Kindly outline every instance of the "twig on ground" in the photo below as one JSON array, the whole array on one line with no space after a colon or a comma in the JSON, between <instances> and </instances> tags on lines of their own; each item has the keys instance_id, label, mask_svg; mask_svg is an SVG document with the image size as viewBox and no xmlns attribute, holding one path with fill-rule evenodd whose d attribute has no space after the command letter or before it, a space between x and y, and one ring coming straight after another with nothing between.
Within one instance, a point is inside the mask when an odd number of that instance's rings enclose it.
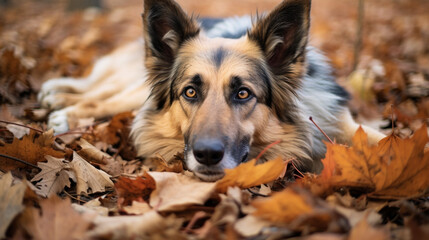
<instances>
[{"instance_id":1,"label":"twig on ground","mask_svg":"<svg viewBox=\"0 0 429 240\"><path fill-rule=\"evenodd\" d=\"M30 166L39 170L42 170L39 167L33 164L27 162L23 160L19 159L15 157L2 154L0 154L0 157L2 157L10 159L21 163L26 165Z\"/></svg>"},{"instance_id":2,"label":"twig on ground","mask_svg":"<svg viewBox=\"0 0 429 240\"><path fill-rule=\"evenodd\" d=\"M40 133L42 133L45 131L38 129L28 126L21 124L8 121L4 120L0 120L1 123L11 124L14 125L30 129Z\"/></svg>"}]
</instances>

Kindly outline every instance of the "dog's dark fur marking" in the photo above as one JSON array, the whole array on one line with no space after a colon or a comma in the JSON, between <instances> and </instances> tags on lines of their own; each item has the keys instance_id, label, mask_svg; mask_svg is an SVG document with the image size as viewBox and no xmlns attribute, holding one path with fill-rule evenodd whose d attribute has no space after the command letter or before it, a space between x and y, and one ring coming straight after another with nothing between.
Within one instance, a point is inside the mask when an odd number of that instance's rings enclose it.
<instances>
[{"instance_id":1,"label":"dog's dark fur marking","mask_svg":"<svg viewBox=\"0 0 429 240\"><path fill-rule=\"evenodd\" d=\"M219 68L221 65L223 61L228 55L229 54L227 50L221 47L219 48L217 48L212 54L212 59L215 64L216 68Z\"/></svg>"},{"instance_id":2,"label":"dog's dark fur marking","mask_svg":"<svg viewBox=\"0 0 429 240\"><path fill-rule=\"evenodd\" d=\"M242 79L238 76L233 76L231 80L229 86L231 90L235 93L243 84L243 83Z\"/></svg>"},{"instance_id":3,"label":"dog's dark fur marking","mask_svg":"<svg viewBox=\"0 0 429 240\"><path fill-rule=\"evenodd\" d=\"M203 83L200 75L198 74L194 76L193 75L191 82L194 85L198 87L201 87Z\"/></svg>"}]
</instances>

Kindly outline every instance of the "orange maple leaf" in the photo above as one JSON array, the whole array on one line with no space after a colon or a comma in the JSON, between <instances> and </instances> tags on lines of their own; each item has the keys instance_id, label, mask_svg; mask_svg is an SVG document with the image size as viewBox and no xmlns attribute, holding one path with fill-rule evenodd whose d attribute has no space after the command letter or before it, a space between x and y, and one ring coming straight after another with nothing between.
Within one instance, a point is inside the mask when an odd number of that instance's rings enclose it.
<instances>
[{"instance_id":1,"label":"orange maple leaf","mask_svg":"<svg viewBox=\"0 0 429 240\"><path fill-rule=\"evenodd\" d=\"M429 153L424 151L424 147L429 139L425 125L416 132L412 138L402 139L393 134L381 140L377 146L370 146L366 134L361 127L358 129L352 141L354 147L348 147L343 145L327 143L327 152L326 157L323 161L326 167L321 173L319 184L328 181L331 186L340 186L363 187L367 188L371 190L370 196L380 198L395 198L414 197L421 196L426 193L429 188ZM332 167L331 163L335 163L335 168Z\"/></svg>"},{"instance_id":2,"label":"orange maple leaf","mask_svg":"<svg viewBox=\"0 0 429 240\"><path fill-rule=\"evenodd\" d=\"M256 165L256 158L250 161L242 164L233 169L225 169L225 176L217 182L216 188L218 192L226 192L227 188L231 186L237 186L241 188L247 188L260 185L266 183L273 181L279 177L284 171L286 164L280 157L266 162L265 163Z\"/></svg>"}]
</instances>

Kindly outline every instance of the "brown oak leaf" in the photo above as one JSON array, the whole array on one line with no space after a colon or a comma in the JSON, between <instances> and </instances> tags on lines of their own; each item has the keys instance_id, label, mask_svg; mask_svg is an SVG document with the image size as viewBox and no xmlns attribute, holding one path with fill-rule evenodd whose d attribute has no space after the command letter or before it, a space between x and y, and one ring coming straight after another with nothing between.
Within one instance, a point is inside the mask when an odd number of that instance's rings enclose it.
<instances>
[{"instance_id":1,"label":"brown oak leaf","mask_svg":"<svg viewBox=\"0 0 429 240\"><path fill-rule=\"evenodd\" d=\"M102 192L106 190L106 187L113 187L113 183L110 179L110 175L101 170L97 169L85 160L75 152L73 152L73 159L70 163L70 165L73 170L75 174L77 183L76 190L77 194L85 194L89 193Z\"/></svg>"},{"instance_id":2,"label":"brown oak leaf","mask_svg":"<svg viewBox=\"0 0 429 240\"><path fill-rule=\"evenodd\" d=\"M87 142L85 139L81 138L80 140L76 142L81 148L78 152L79 155L86 159L93 164L95 164L108 173L115 176L121 174L123 170L122 163L118 161L111 156L101 151L94 146Z\"/></svg>"},{"instance_id":3,"label":"brown oak leaf","mask_svg":"<svg viewBox=\"0 0 429 240\"><path fill-rule=\"evenodd\" d=\"M30 181L40 181L35 184L38 189L35 191L40 195L46 197L62 192L65 186L70 187L70 178L76 181L74 174L68 162L63 158L57 158L47 155L49 156L45 156L47 162L39 162L38 165L42 170Z\"/></svg>"},{"instance_id":4,"label":"brown oak leaf","mask_svg":"<svg viewBox=\"0 0 429 240\"><path fill-rule=\"evenodd\" d=\"M22 160L31 164L35 165L39 162L45 160L45 156L48 155L55 157L60 158L64 157L64 152L58 151L53 148L54 139L53 134L53 130L41 134L34 131L31 131L29 135L25 135L21 140L16 138L14 138L13 142L9 144L0 145L0 153L9 156ZM13 170L19 168L28 168L28 165L0 156L0 160L2 163L0 169L4 171L8 171Z\"/></svg>"}]
</instances>

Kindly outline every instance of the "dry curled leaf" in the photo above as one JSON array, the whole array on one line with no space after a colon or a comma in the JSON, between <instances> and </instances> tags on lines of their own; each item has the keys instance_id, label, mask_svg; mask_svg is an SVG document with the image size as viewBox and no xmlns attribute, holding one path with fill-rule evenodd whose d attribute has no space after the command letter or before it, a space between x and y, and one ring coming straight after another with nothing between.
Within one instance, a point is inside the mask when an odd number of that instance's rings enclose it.
<instances>
[{"instance_id":1,"label":"dry curled leaf","mask_svg":"<svg viewBox=\"0 0 429 240\"><path fill-rule=\"evenodd\" d=\"M203 182L185 175L167 172L150 172L149 174L155 179L156 185L156 190L153 191L150 197L150 205L160 211L170 211L183 210L192 205L203 205L210 197L215 189L215 183L209 182Z\"/></svg>"},{"instance_id":2,"label":"dry curled leaf","mask_svg":"<svg viewBox=\"0 0 429 240\"><path fill-rule=\"evenodd\" d=\"M279 177L284 171L286 164L281 158L276 158L278 159L271 160L261 164L256 165L256 158L250 161L242 164L233 169L225 169L225 176L217 182L216 189L219 192L226 192L228 187L237 186L241 188L247 188L260 185L266 183L273 181Z\"/></svg>"},{"instance_id":3,"label":"dry curled leaf","mask_svg":"<svg viewBox=\"0 0 429 240\"><path fill-rule=\"evenodd\" d=\"M70 165L74 172L76 177L77 182L76 191L79 194L85 194L99 192L104 192L107 187L113 187L113 183L110 179L109 175L103 171L96 168L90 164L75 152L73 152L73 159L70 164Z\"/></svg>"},{"instance_id":4,"label":"dry curled leaf","mask_svg":"<svg viewBox=\"0 0 429 240\"><path fill-rule=\"evenodd\" d=\"M86 141L85 139L81 138L80 140L75 142L82 148L78 152L79 155L86 159L90 162L97 165L102 169L108 173L114 176L121 174L123 169L122 165L120 161L118 161L111 156L101 151Z\"/></svg>"}]
</instances>

